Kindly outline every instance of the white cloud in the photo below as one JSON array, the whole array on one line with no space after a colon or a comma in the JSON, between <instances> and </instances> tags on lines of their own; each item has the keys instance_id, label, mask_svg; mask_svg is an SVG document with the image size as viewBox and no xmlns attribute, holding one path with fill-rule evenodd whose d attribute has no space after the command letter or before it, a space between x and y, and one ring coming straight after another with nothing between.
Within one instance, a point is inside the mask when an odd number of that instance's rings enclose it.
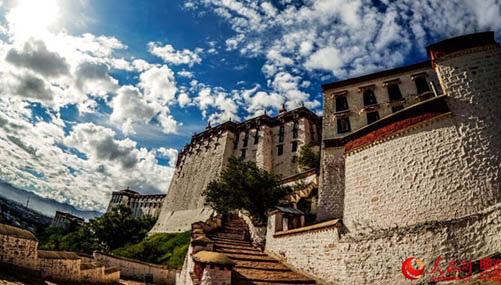
<instances>
[{"instance_id":1,"label":"white cloud","mask_svg":"<svg viewBox=\"0 0 501 285\"><path fill-rule=\"evenodd\" d=\"M326 47L318 50L310 56L304 65L308 70L320 69L322 70L333 71L334 75L339 77L337 73L338 69L343 66L343 57L337 49L333 47Z\"/></svg>"},{"instance_id":2,"label":"white cloud","mask_svg":"<svg viewBox=\"0 0 501 285\"><path fill-rule=\"evenodd\" d=\"M113 111L110 117L111 122L122 125L122 131L127 134L134 134L135 132L133 128L132 123L137 121L148 124L155 115L155 108L147 104L142 97L140 90L132 86L122 86L117 92L117 96L112 99L111 106Z\"/></svg>"},{"instance_id":3,"label":"white cloud","mask_svg":"<svg viewBox=\"0 0 501 285\"><path fill-rule=\"evenodd\" d=\"M193 78L193 72L188 71L184 70L177 72L178 75L182 77L189 78Z\"/></svg>"},{"instance_id":4,"label":"white cloud","mask_svg":"<svg viewBox=\"0 0 501 285\"><path fill-rule=\"evenodd\" d=\"M29 41L24 44L24 48L20 51L14 48L12 48L7 52L6 61L18 67L26 68L34 71L46 77L56 77L61 75L65 75L69 73L69 65L67 64L65 59L56 53L48 50L43 41L38 40L36 41Z\"/></svg>"},{"instance_id":5,"label":"white cloud","mask_svg":"<svg viewBox=\"0 0 501 285\"><path fill-rule=\"evenodd\" d=\"M176 149L170 148L161 147L156 150L157 157L158 156L164 157L169 159L169 166L171 167L175 167L176 165L177 158L178 154L178 152Z\"/></svg>"},{"instance_id":6,"label":"white cloud","mask_svg":"<svg viewBox=\"0 0 501 285\"><path fill-rule=\"evenodd\" d=\"M165 105L170 103L174 100L177 89L173 71L169 69L166 65L159 67L153 67L140 74L140 81L137 85L144 90L144 94L149 101L155 102L161 105Z\"/></svg>"},{"instance_id":7,"label":"white cloud","mask_svg":"<svg viewBox=\"0 0 501 285\"><path fill-rule=\"evenodd\" d=\"M195 64L200 64L202 60L200 56L201 51L202 50L198 49L194 52L187 49L179 50L175 50L172 45L168 44L162 46L157 42L149 42L148 45L150 53L151 53L163 59L167 63L169 63L177 65L182 64L186 64L191 67Z\"/></svg>"},{"instance_id":8,"label":"white cloud","mask_svg":"<svg viewBox=\"0 0 501 285\"><path fill-rule=\"evenodd\" d=\"M178 102L181 107L183 107L191 103L191 100L188 94L184 92L183 92L179 94L178 98Z\"/></svg>"},{"instance_id":9,"label":"white cloud","mask_svg":"<svg viewBox=\"0 0 501 285\"><path fill-rule=\"evenodd\" d=\"M172 115L167 114L166 110L165 110L161 112L157 118L160 123L160 125L162 128L164 133L177 133L178 131L178 127L182 126L182 123L177 122Z\"/></svg>"}]
</instances>

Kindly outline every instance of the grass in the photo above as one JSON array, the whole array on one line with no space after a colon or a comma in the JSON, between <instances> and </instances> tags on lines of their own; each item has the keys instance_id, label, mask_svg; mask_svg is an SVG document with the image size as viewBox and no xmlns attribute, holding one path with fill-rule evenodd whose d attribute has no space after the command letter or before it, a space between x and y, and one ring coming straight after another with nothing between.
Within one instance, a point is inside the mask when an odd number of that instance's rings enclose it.
<instances>
[{"instance_id":1,"label":"grass","mask_svg":"<svg viewBox=\"0 0 501 285\"><path fill-rule=\"evenodd\" d=\"M171 269L181 269L189 246L190 241L191 231L180 233L166 233L154 234L145 238L140 243L129 245L113 250L112 253L114 255L131 258L155 264L160 264L166 266Z\"/></svg>"}]
</instances>

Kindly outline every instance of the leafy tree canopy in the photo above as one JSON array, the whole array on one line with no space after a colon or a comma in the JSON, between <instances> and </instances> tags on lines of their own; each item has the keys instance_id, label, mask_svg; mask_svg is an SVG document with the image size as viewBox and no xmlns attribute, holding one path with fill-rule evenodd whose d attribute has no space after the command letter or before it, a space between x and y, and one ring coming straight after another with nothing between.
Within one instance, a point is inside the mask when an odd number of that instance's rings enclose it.
<instances>
[{"instance_id":1,"label":"leafy tree canopy","mask_svg":"<svg viewBox=\"0 0 501 285\"><path fill-rule=\"evenodd\" d=\"M76 251L77 252L91 253L95 250L109 251L129 244L133 244L142 240L153 226L156 220L151 217L132 218L130 209L123 205L119 205L111 211L98 218L92 219L87 223L78 227L71 225L66 230L59 228L50 227L41 232L38 236L41 249L54 250Z\"/></svg>"},{"instance_id":2,"label":"leafy tree canopy","mask_svg":"<svg viewBox=\"0 0 501 285\"><path fill-rule=\"evenodd\" d=\"M304 170L315 169L319 169L320 167L320 153L313 150L311 145L303 145L300 150L299 155L296 161L297 161L298 165Z\"/></svg>"},{"instance_id":3,"label":"leafy tree canopy","mask_svg":"<svg viewBox=\"0 0 501 285\"><path fill-rule=\"evenodd\" d=\"M219 177L209 183L207 187L202 194L206 200L206 204L220 213L227 213L233 210L246 210L256 222L265 222L267 210L277 205L281 199L290 193L291 189L280 185L280 177L274 174L258 168L255 162L249 161L233 156L229 158L228 166L223 170Z\"/></svg>"}]
</instances>

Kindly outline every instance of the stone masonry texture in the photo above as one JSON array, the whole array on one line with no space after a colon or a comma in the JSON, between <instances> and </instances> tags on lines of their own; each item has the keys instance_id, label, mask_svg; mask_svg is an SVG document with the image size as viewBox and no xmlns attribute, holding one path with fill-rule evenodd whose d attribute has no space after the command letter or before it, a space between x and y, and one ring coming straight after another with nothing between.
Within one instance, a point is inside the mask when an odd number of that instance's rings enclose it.
<instances>
[{"instance_id":1,"label":"stone masonry texture","mask_svg":"<svg viewBox=\"0 0 501 285\"><path fill-rule=\"evenodd\" d=\"M323 188L320 192L319 206L326 205L337 215L336 209L342 205L343 226L322 231L274 236L274 216L270 216L268 223L266 251L297 270L328 284L425 284L432 280L429 274L417 281L406 280L401 272L402 262L411 256L424 260L426 273L432 270L439 255L442 259L441 268L443 271L451 261L474 261L501 252L501 237L498 232L501 225L501 182L500 177L501 115L501 50L498 45L486 45L449 54L434 60L434 66L447 99L450 113L425 121L361 149L342 154L335 149L326 151L323 156ZM344 193L330 183L342 181L341 175L337 179L326 177L326 163L334 162L341 157L345 157L344 182ZM324 197L335 199L339 199L335 203Z\"/></svg>"}]
</instances>

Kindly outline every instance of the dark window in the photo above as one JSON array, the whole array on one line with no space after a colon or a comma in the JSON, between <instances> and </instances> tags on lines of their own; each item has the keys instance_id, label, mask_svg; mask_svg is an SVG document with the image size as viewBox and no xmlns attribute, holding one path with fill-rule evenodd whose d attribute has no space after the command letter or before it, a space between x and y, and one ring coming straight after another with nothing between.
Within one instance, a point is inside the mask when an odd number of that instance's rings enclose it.
<instances>
[{"instance_id":1,"label":"dark window","mask_svg":"<svg viewBox=\"0 0 501 285\"><path fill-rule=\"evenodd\" d=\"M392 84L388 86L388 90L389 98L390 101L395 101L400 100L402 99L402 95L400 90L398 84Z\"/></svg>"},{"instance_id":2,"label":"dark window","mask_svg":"<svg viewBox=\"0 0 501 285\"><path fill-rule=\"evenodd\" d=\"M277 148L278 152L278 156L282 155L283 153L283 145L279 145Z\"/></svg>"},{"instance_id":3,"label":"dark window","mask_svg":"<svg viewBox=\"0 0 501 285\"><path fill-rule=\"evenodd\" d=\"M298 122L294 121L293 128L293 138L297 138L298 136Z\"/></svg>"},{"instance_id":4,"label":"dark window","mask_svg":"<svg viewBox=\"0 0 501 285\"><path fill-rule=\"evenodd\" d=\"M367 113L367 120L368 124L370 124L380 119L378 111L376 111L374 112Z\"/></svg>"},{"instance_id":5,"label":"dark window","mask_svg":"<svg viewBox=\"0 0 501 285\"><path fill-rule=\"evenodd\" d=\"M345 96L340 97L336 98L336 112L338 112L348 110L349 107L348 106L347 97Z\"/></svg>"},{"instance_id":6,"label":"dark window","mask_svg":"<svg viewBox=\"0 0 501 285\"><path fill-rule=\"evenodd\" d=\"M292 141L292 152L296 152L298 148L298 144L295 140L293 143Z\"/></svg>"},{"instance_id":7,"label":"dark window","mask_svg":"<svg viewBox=\"0 0 501 285\"><path fill-rule=\"evenodd\" d=\"M344 117L346 118L341 118L337 119L337 125L338 133L343 133L350 132L351 130L349 119L348 117Z\"/></svg>"},{"instance_id":8,"label":"dark window","mask_svg":"<svg viewBox=\"0 0 501 285\"><path fill-rule=\"evenodd\" d=\"M246 149L242 149L241 152L241 157L244 158L245 158L246 154Z\"/></svg>"},{"instance_id":9,"label":"dark window","mask_svg":"<svg viewBox=\"0 0 501 285\"><path fill-rule=\"evenodd\" d=\"M315 142L315 128L314 128L312 123L310 121L310 131L311 141L314 142Z\"/></svg>"},{"instance_id":10,"label":"dark window","mask_svg":"<svg viewBox=\"0 0 501 285\"><path fill-rule=\"evenodd\" d=\"M246 130L243 142L243 147L247 147L248 144L249 132L247 131Z\"/></svg>"},{"instance_id":11,"label":"dark window","mask_svg":"<svg viewBox=\"0 0 501 285\"><path fill-rule=\"evenodd\" d=\"M417 94L419 95L430 91L430 88L427 82L425 77L420 76L420 77L415 78L415 82L417 90Z\"/></svg>"},{"instance_id":12,"label":"dark window","mask_svg":"<svg viewBox=\"0 0 501 285\"><path fill-rule=\"evenodd\" d=\"M259 129L256 129L256 131L254 137L254 144L257 144L259 140Z\"/></svg>"},{"instance_id":13,"label":"dark window","mask_svg":"<svg viewBox=\"0 0 501 285\"><path fill-rule=\"evenodd\" d=\"M239 135L238 133L234 141L234 149L237 149L238 147L239 139Z\"/></svg>"},{"instance_id":14,"label":"dark window","mask_svg":"<svg viewBox=\"0 0 501 285\"><path fill-rule=\"evenodd\" d=\"M279 133L279 142L283 142L284 140L284 126L280 126Z\"/></svg>"},{"instance_id":15,"label":"dark window","mask_svg":"<svg viewBox=\"0 0 501 285\"><path fill-rule=\"evenodd\" d=\"M365 90L363 93L363 97L364 105L367 106L377 104L376 98L373 90Z\"/></svg>"},{"instance_id":16,"label":"dark window","mask_svg":"<svg viewBox=\"0 0 501 285\"><path fill-rule=\"evenodd\" d=\"M403 109L404 108L403 105L396 105L398 106L393 106L392 108L392 112L396 112Z\"/></svg>"}]
</instances>

